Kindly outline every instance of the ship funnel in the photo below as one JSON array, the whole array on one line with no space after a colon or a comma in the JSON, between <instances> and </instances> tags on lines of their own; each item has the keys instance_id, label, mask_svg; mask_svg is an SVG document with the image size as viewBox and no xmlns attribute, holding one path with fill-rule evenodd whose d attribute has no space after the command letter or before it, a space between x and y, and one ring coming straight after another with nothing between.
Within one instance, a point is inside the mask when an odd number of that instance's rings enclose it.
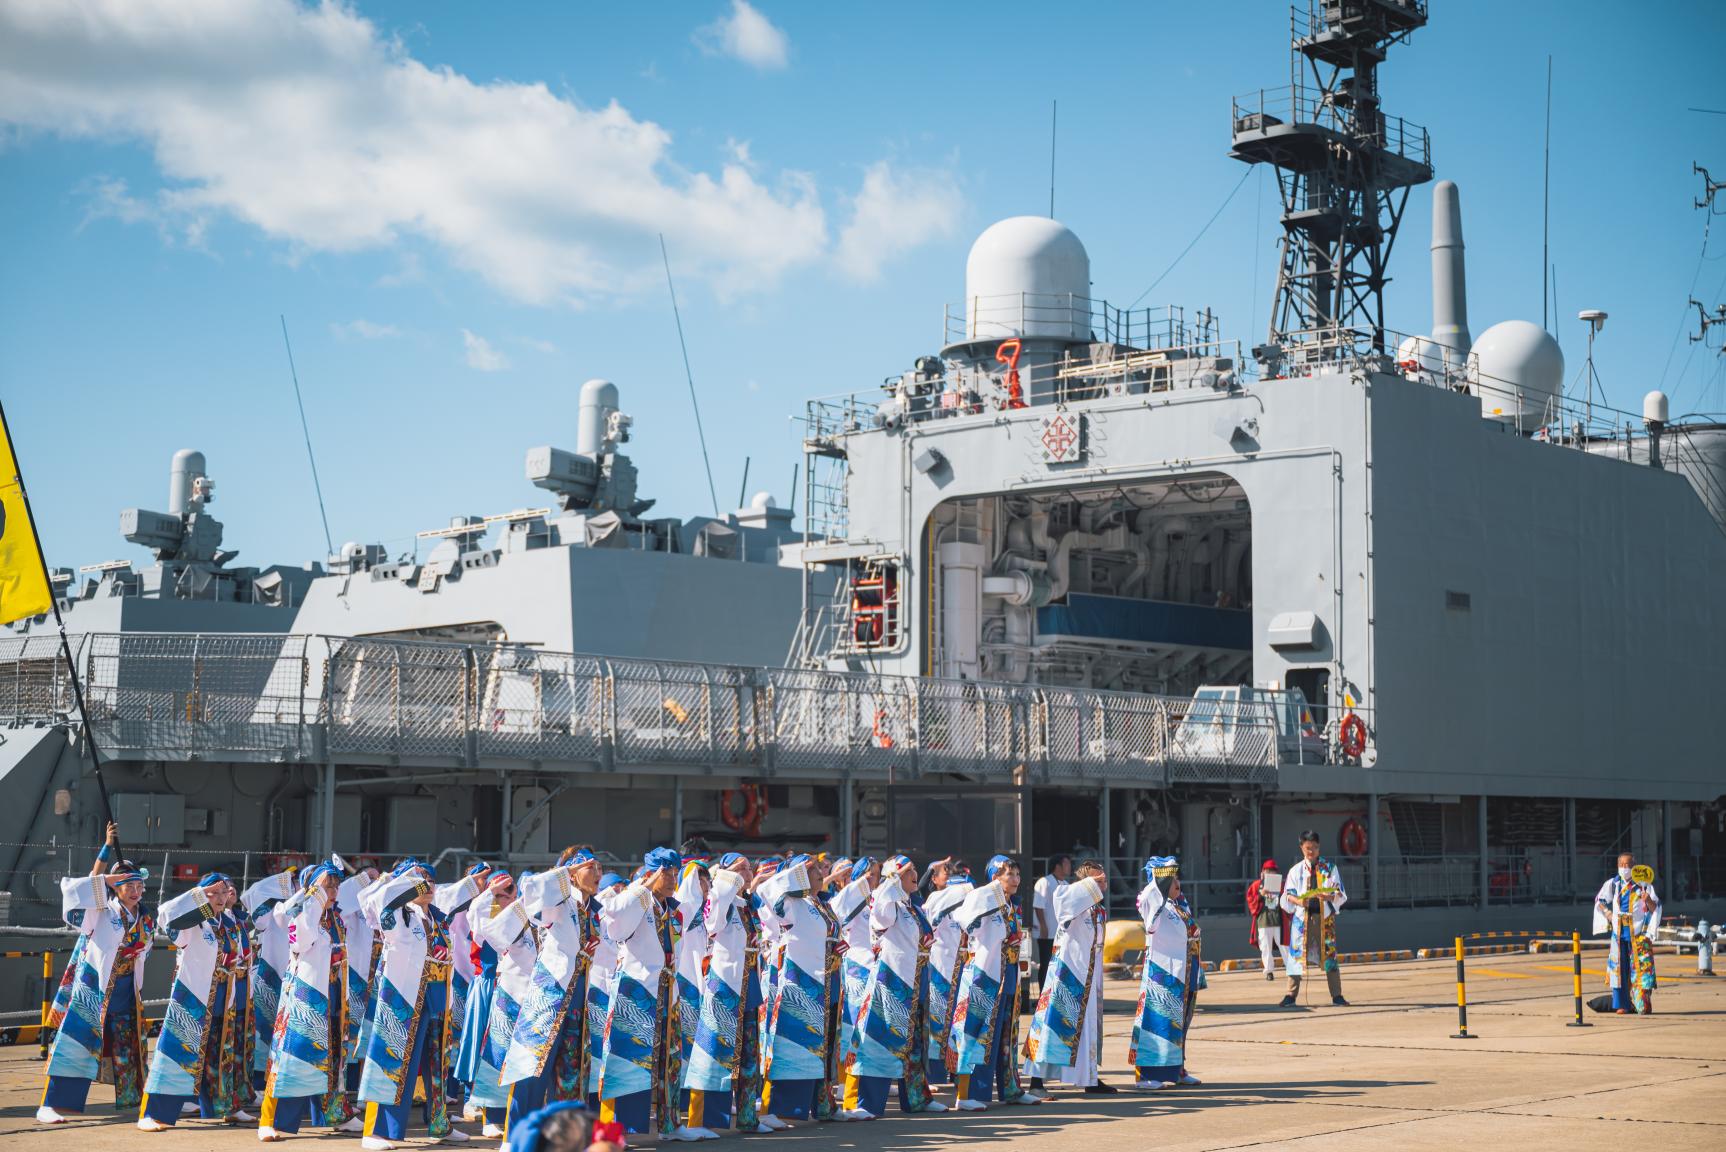
<instances>
[{"instance_id":1,"label":"ship funnel","mask_svg":"<svg viewBox=\"0 0 1726 1152\"><path fill-rule=\"evenodd\" d=\"M1433 325L1431 335L1433 342L1446 350L1444 358L1452 371L1461 371L1472 343L1467 320L1464 251L1459 194L1455 181L1443 180L1434 185L1431 252Z\"/></svg>"}]
</instances>

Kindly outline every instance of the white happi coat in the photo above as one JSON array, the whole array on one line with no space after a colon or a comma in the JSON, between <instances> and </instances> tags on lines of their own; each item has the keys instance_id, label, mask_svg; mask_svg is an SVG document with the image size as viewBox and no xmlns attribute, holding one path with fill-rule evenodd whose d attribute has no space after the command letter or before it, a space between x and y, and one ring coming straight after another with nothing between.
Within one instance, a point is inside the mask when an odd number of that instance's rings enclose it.
<instances>
[{"instance_id":1,"label":"white happi coat","mask_svg":"<svg viewBox=\"0 0 1726 1152\"><path fill-rule=\"evenodd\" d=\"M501 1082L505 1086L541 1075L568 1011L585 1011L585 1005L568 1002L578 979L578 969L586 941L582 911L588 900L574 882L567 867L556 867L521 879L520 897L512 907L538 927L538 944L526 984L516 996L517 1014L502 1067ZM504 987L500 962L500 989Z\"/></svg>"},{"instance_id":2,"label":"white happi coat","mask_svg":"<svg viewBox=\"0 0 1726 1152\"><path fill-rule=\"evenodd\" d=\"M430 935L425 911L409 903L387 913L389 903L422 881L412 873L383 882L372 897L379 914L385 942L374 981L373 1036L369 1039L358 1096L363 1103L398 1104L417 1076L417 1070L406 1068L423 1005L420 994L426 976ZM439 912L468 904L480 887L476 876L467 876L453 883L434 887L433 903ZM453 1006L446 997L445 1017ZM385 1033L380 1044L379 1029Z\"/></svg>"},{"instance_id":3,"label":"white happi coat","mask_svg":"<svg viewBox=\"0 0 1726 1152\"><path fill-rule=\"evenodd\" d=\"M701 888L699 867L686 865L676 894L679 934L675 958L675 982L680 1000L679 1022L683 1046L683 1059L687 1063L693 1043L701 1006L704 962L709 952L709 933L703 914L704 898Z\"/></svg>"},{"instance_id":4,"label":"white happi coat","mask_svg":"<svg viewBox=\"0 0 1726 1152\"><path fill-rule=\"evenodd\" d=\"M1057 1071L1062 1082L1086 1087L1097 1082L1100 1057L1103 977L1102 958L1106 912L1102 883L1094 877L1088 877L1063 885L1054 896L1054 935L1052 955L1027 1042L1027 1075L1048 1079Z\"/></svg>"},{"instance_id":5,"label":"white happi coat","mask_svg":"<svg viewBox=\"0 0 1726 1152\"><path fill-rule=\"evenodd\" d=\"M205 1062L205 1038L209 1027L222 946L216 930L219 916L199 887L161 904L158 921L165 929L195 914L198 919L174 933L177 958L175 978L145 1085L146 1094L161 1096L197 1096Z\"/></svg>"},{"instance_id":6,"label":"white happi coat","mask_svg":"<svg viewBox=\"0 0 1726 1152\"><path fill-rule=\"evenodd\" d=\"M1010 929L1007 913L1008 900L998 880L973 889L956 914L970 944L957 991L950 1036L958 1073L970 1073L987 1062L1002 1013L1013 1006L1000 1004L1007 980L1005 950Z\"/></svg>"},{"instance_id":7,"label":"white happi coat","mask_svg":"<svg viewBox=\"0 0 1726 1152\"><path fill-rule=\"evenodd\" d=\"M759 889L774 924L774 973L763 1041L765 1076L776 1081L821 1080L827 1078L828 1039L826 1025L828 1005L827 965L833 941L829 933L829 920L808 885L807 872L801 864L777 873ZM768 914L764 911L761 922L768 924Z\"/></svg>"},{"instance_id":8,"label":"white happi coat","mask_svg":"<svg viewBox=\"0 0 1726 1152\"><path fill-rule=\"evenodd\" d=\"M661 1023L673 1007L660 996L661 976L669 960L675 967L675 953L668 958L666 944L659 932L659 900L638 880L614 898L602 904L600 914L603 931L616 944L618 960L607 1017L600 1096L609 1100L652 1089L654 1060ZM674 978L671 994L676 995Z\"/></svg>"},{"instance_id":9,"label":"white happi coat","mask_svg":"<svg viewBox=\"0 0 1726 1152\"><path fill-rule=\"evenodd\" d=\"M917 1034L917 1009L920 984L920 966L927 955L924 930L927 924L897 877L885 877L872 894L868 918L874 953L868 964L869 975L853 1029L852 1048L857 1054L856 1074L862 1076L898 1079L906 1075L906 1062L913 1057L908 1048Z\"/></svg>"},{"instance_id":10,"label":"white happi coat","mask_svg":"<svg viewBox=\"0 0 1726 1152\"><path fill-rule=\"evenodd\" d=\"M1323 920L1332 921L1348 900L1340 871L1333 863L1321 857L1317 862L1315 883L1315 866L1303 858L1289 869L1279 901L1284 912L1289 918L1289 948L1285 958L1287 973L1293 977L1304 977L1309 932L1322 932L1323 925L1309 925L1304 902L1296 898L1302 894L1321 888L1334 889L1334 895L1321 901ZM1326 963L1335 957L1334 928L1332 938L1325 943L1321 934L1321 957Z\"/></svg>"},{"instance_id":11,"label":"white happi coat","mask_svg":"<svg viewBox=\"0 0 1726 1152\"><path fill-rule=\"evenodd\" d=\"M277 1099L323 1095L330 1087L330 1014L340 1010L340 1005L329 1003L330 969L334 942L323 921L329 898L319 887L300 890L276 907L275 916L279 932L288 942L290 957L284 976L269 1057L273 1074L271 1092Z\"/></svg>"},{"instance_id":12,"label":"white happi coat","mask_svg":"<svg viewBox=\"0 0 1726 1152\"><path fill-rule=\"evenodd\" d=\"M47 1070L49 1075L96 1080L99 1071L104 1042L104 1031L115 961L127 935L128 919L119 899L108 895L106 880L100 877L62 878L63 919L80 934L70 963L74 968L71 993L55 1036ZM143 948L134 961L134 995L138 997L143 987L145 962L152 944L146 934ZM141 1008L136 1009L140 1028L144 1017Z\"/></svg>"},{"instance_id":13,"label":"white happi coat","mask_svg":"<svg viewBox=\"0 0 1726 1152\"><path fill-rule=\"evenodd\" d=\"M963 961L962 948L964 933L956 914L974 888L968 876L951 877L943 887L934 891L925 901L923 911L934 935L928 962L930 978L928 1059L941 1060L944 1047L949 1043L953 1009Z\"/></svg>"},{"instance_id":14,"label":"white happi coat","mask_svg":"<svg viewBox=\"0 0 1726 1152\"><path fill-rule=\"evenodd\" d=\"M466 913L472 934L498 956L497 975L484 1035L480 1040L479 1059L471 1092L471 1101L483 1107L502 1107L508 1104L508 1088L501 1079L522 1003L530 994L533 972L539 950L535 929L520 897L502 906L488 890L478 895Z\"/></svg>"},{"instance_id":15,"label":"white happi coat","mask_svg":"<svg viewBox=\"0 0 1726 1152\"><path fill-rule=\"evenodd\" d=\"M704 1091L721 1091L732 1088L740 1038L743 1029L757 1026L754 1017L744 1018L749 996L744 984L747 949L751 946L740 908L750 899L741 874L725 869L714 869L711 874L710 890L700 919L709 945L707 970L700 982L702 990L694 1033L696 1038L685 1068L684 1087Z\"/></svg>"},{"instance_id":16,"label":"white happi coat","mask_svg":"<svg viewBox=\"0 0 1726 1152\"><path fill-rule=\"evenodd\" d=\"M1183 1066L1186 1030L1186 1009L1193 982L1202 980L1202 970L1194 965L1189 920L1153 881L1142 889L1136 904L1144 924L1145 940L1137 1012L1130 1043L1134 1066L1141 1068L1170 1068Z\"/></svg>"},{"instance_id":17,"label":"white happi coat","mask_svg":"<svg viewBox=\"0 0 1726 1152\"><path fill-rule=\"evenodd\" d=\"M1652 939L1657 933L1661 918L1661 903L1652 884L1638 884L1614 874L1602 886L1597 895L1593 910L1592 933L1596 935L1611 935L1615 941L1622 928L1628 927L1632 936L1646 936ZM1610 988L1625 988L1625 973L1621 970L1619 948L1609 945L1607 952L1607 983ZM1622 898L1628 890L1630 897L1628 914L1621 910Z\"/></svg>"},{"instance_id":18,"label":"white happi coat","mask_svg":"<svg viewBox=\"0 0 1726 1152\"><path fill-rule=\"evenodd\" d=\"M274 914L275 906L293 895L297 888L295 872L284 871L264 878L249 886L240 896L242 906L256 929L256 943L251 988L253 1025L259 1040L254 1049L253 1070L260 1071L267 1069L274 1030L274 1023L283 979L291 960L288 933Z\"/></svg>"},{"instance_id":19,"label":"white happi coat","mask_svg":"<svg viewBox=\"0 0 1726 1152\"><path fill-rule=\"evenodd\" d=\"M587 1093L597 1095L604 1065L603 1052L606 1019L610 1010L610 997L616 981L618 957L616 944L602 928L600 911L606 904L620 896L624 890L620 888L600 895L590 903L594 944L589 972L585 1006L586 1014L586 1041L588 1060Z\"/></svg>"},{"instance_id":20,"label":"white happi coat","mask_svg":"<svg viewBox=\"0 0 1726 1152\"><path fill-rule=\"evenodd\" d=\"M832 897L828 907L837 920L846 949L842 962L843 1007L840 1028L840 1052L842 1061L855 1054L855 1027L864 1001L870 974L871 932L869 922L869 909L872 893L866 871L852 879Z\"/></svg>"},{"instance_id":21,"label":"white happi coat","mask_svg":"<svg viewBox=\"0 0 1726 1152\"><path fill-rule=\"evenodd\" d=\"M371 879L361 873L346 878L338 889L338 914L342 917L346 951L344 970L348 1022L345 1062L356 1063L363 1060L371 1029L366 1010L376 974L373 970L374 941L380 939L379 900L385 884L391 879L387 873Z\"/></svg>"}]
</instances>

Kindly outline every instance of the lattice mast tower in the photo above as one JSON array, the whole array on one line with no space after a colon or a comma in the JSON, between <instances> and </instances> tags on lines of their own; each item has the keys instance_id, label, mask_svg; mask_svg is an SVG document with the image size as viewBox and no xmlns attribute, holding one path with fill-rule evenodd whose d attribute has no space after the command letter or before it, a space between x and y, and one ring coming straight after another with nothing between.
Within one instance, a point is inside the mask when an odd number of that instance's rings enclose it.
<instances>
[{"instance_id":1,"label":"lattice mast tower","mask_svg":"<svg viewBox=\"0 0 1726 1152\"><path fill-rule=\"evenodd\" d=\"M1427 23L1426 0L1314 0L1305 11L1291 7L1291 74L1287 89L1267 89L1233 101L1231 157L1275 167L1283 203L1280 269L1266 352L1270 359L1329 360L1364 342L1385 351L1383 294L1387 266L1410 188L1433 178L1426 130L1382 112L1377 73L1388 49Z\"/></svg>"}]
</instances>

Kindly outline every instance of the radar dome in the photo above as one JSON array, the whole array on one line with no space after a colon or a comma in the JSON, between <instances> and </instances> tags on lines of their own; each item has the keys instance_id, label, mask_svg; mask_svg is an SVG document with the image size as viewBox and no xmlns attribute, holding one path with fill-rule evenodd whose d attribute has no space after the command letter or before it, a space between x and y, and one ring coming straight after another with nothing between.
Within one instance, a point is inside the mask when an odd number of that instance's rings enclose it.
<instances>
[{"instance_id":1,"label":"radar dome","mask_svg":"<svg viewBox=\"0 0 1726 1152\"><path fill-rule=\"evenodd\" d=\"M1020 216L999 221L984 231L971 246L966 269L966 335L968 339L1045 338L1061 340L1088 340L1090 333L1090 272L1088 254L1078 237L1068 227L1046 217Z\"/></svg>"},{"instance_id":2,"label":"radar dome","mask_svg":"<svg viewBox=\"0 0 1726 1152\"><path fill-rule=\"evenodd\" d=\"M1520 427L1532 428L1548 424L1557 417L1556 402L1562 390L1565 360L1556 340L1539 326L1527 321L1513 320L1495 324L1475 340L1471 354L1478 382L1483 416L1490 419L1516 423Z\"/></svg>"}]
</instances>

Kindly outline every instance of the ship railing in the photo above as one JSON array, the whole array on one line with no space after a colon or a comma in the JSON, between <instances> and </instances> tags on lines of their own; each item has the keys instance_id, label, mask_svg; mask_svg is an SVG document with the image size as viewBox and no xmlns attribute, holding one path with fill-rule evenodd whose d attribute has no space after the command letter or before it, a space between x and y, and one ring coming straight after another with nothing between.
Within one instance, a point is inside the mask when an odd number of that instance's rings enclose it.
<instances>
[{"instance_id":1,"label":"ship railing","mask_svg":"<svg viewBox=\"0 0 1726 1152\"><path fill-rule=\"evenodd\" d=\"M1174 305L1123 309L1104 300L1067 293L1018 293L973 295L943 308L943 345L1039 337L1078 340L1139 349L1177 348L1202 339L1196 325L1189 325L1183 308Z\"/></svg>"},{"instance_id":2,"label":"ship railing","mask_svg":"<svg viewBox=\"0 0 1726 1152\"><path fill-rule=\"evenodd\" d=\"M1202 782L1272 783L1278 761L1277 723L1268 706L1108 691L823 671L622 659L504 644L468 645L376 638L306 635L103 633L77 636L75 658L86 679L89 711L99 745L112 758L474 766L519 762L680 767L741 774L960 775L1012 781L1025 772L1038 781L1131 781L1147 786ZM63 721L72 705L43 637L0 640L0 659L12 656L12 721Z\"/></svg>"},{"instance_id":3,"label":"ship railing","mask_svg":"<svg viewBox=\"0 0 1726 1152\"><path fill-rule=\"evenodd\" d=\"M1265 88L1231 99L1231 129L1236 138L1252 133L1263 133L1285 126L1314 126L1351 140L1363 140L1382 151L1430 168L1430 138L1426 128L1402 118L1378 112L1363 120L1355 109L1334 102L1317 86L1297 83Z\"/></svg>"},{"instance_id":4,"label":"ship railing","mask_svg":"<svg viewBox=\"0 0 1726 1152\"><path fill-rule=\"evenodd\" d=\"M1598 451L1601 446L1643 436L1644 417L1592 398L1600 394L1597 381L1590 392L1586 381L1580 378L1568 387L1583 389L1581 396L1569 391L1552 394L1528 390L1525 384L1483 372L1477 354L1460 357L1435 343L1429 335L1335 325L1288 332L1271 375L1261 377L1262 384L1273 385L1278 379L1303 377L1343 367L1394 374L1416 383L1481 398L1483 415L1534 441ZM1664 442L1671 447L1683 425L1671 425Z\"/></svg>"}]
</instances>

